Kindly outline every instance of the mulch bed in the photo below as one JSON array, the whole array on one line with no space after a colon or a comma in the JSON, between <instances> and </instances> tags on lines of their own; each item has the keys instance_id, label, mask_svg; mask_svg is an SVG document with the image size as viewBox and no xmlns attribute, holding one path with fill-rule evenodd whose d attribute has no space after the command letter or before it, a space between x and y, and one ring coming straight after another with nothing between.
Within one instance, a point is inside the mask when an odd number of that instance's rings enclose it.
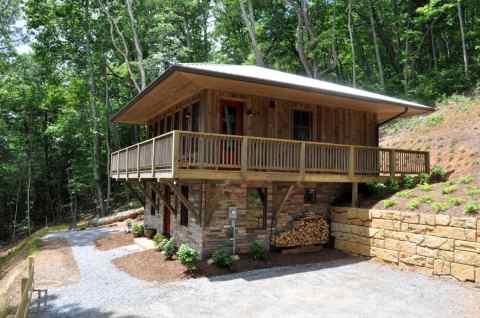
<instances>
[{"instance_id":1,"label":"mulch bed","mask_svg":"<svg viewBox=\"0 0 480 318\"><path fill-rule=\"evenodd\" d=\"M102 251L106 251L125 246L134 244L134 238L132 234L130 233L115 233L109 235L105 237L100 238L95 241L95 245L98 250Z\"/></svg>"},{"instance_id":2,"label":"mulch bed","mask_svg":"<svg viewBox=\"0 0 480 318\"><path fill-rule=\"evenodd\" d=\"M131 254L116 259L111 262L121 270L136 278L148 281L167 282L191 278L210 277L259 269L283 266L289 266L318 263L350 258L346 254L332 249L325 249L319 252L299 254L291 254L271 253L267 260L254 260L247 255L240 255L240 260L235 262L231 268L219 268L214 265L208 265L206 260L201 262L198 267L198 270L193 273L189 273L186 268L177 260L166 260L165 256L160 252L156 250L149 250Z\"/></svg>"}]
</instances>

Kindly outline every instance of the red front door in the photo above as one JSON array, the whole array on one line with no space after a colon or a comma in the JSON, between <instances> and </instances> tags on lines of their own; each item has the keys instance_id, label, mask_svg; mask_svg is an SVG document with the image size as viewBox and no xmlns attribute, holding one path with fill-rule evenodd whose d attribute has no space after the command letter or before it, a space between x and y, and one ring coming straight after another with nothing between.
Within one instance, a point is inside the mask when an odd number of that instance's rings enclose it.
<instances>
[{"instance_id":1,"label":"red front door","mask_svg":"<svg viewBox=\"0 0 480 318\"><path fill-rule=\"evenodd\" d=\"M163 234L167 236L170 236L171 232L171 222L170 224L171 218L171 212L169 208L165 205L164 204L163 219ZM164 196L165 201L169 203L171 202L170 197L170 189L166 188L165 191L165 198Z\"/></svg>"}]
</instances>

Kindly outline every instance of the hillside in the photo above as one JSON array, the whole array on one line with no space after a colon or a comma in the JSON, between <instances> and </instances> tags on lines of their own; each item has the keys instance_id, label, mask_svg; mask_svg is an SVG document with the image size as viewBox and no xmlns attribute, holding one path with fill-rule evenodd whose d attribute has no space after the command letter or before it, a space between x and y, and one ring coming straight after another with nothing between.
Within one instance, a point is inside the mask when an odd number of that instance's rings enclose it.
<instances>
[{"instance_id":1,"label":"hillside","mask_svg":"<svg viewBox=\"0 0 480 318\"><path fill-rule=\"evenodd\" d=\"M445 173L445 179L441 182L430 182L433 184L413 185L402 188L401 181L398 189L389 191L387 185L385 194L369 195L363 199L362 206L383 209L406 210L430 213L440 213L458 216L473 215L480 213L480 98L480 96L470 98L454 96L439 104L437 112L424 116L419 116L397 121L382 129L380 144L384 147L412 149L429 151L431 155L431 167L440 166Z\"/></svg>"}]
</instances>

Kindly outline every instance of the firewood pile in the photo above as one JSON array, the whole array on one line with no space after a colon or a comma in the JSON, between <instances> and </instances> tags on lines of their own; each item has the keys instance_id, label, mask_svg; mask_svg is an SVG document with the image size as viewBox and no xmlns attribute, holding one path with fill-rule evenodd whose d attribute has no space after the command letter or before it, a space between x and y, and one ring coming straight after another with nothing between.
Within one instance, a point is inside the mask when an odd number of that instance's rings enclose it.
<instances>
[{"instance_id":1,"label":"firewood pile","mask_svg":"<svg viewBox=\"0 0 480 318\"><path fill-rule=\"evenodd\" d=\"M293 247L314 245L326 243L329 239L329 227L324 217L320 216L311 216L292 221L290 229L280 233L275 236L275 246L280 247Z\"/></svg>"}]
</instances>

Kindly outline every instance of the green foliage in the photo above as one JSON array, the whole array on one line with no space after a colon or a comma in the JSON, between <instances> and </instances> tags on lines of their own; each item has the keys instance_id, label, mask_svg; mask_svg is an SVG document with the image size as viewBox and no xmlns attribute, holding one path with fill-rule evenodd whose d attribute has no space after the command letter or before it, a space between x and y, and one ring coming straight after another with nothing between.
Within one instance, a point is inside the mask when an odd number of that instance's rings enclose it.
<instances>
[{"instance_id":1,"label":"green foliage","mask_svg":"<svg viewBox=\"0 0 480 318\"><path fill-rule=\"evenodd\" d=\"M399 197L404 198L408 198L416 196L414 195L414 191L412 190L404 190L402 191L397 193L396 195Z\"/></svg>"},{"instance_id":2,"label":"green foliage","mask_svg":"<svg viewBox=\"0 0 480 318\"><path fill-rule=\"evenodd\" d=\"M417 182L419 185L423 185L428 183L430 179L430 175L426 173L422 173L417 176Z\"/></svg>"},{"instance_id":3,"label":"green foliage","mask_svg":"<svg viewBox=\"0 0 480 318\"><path fill-rule=\"evenodd\" d=\"M431 204L431 208L437 213L447 211L449 208L447 204L440 202L435 202Z\"/></svg>"},{"instance_id":4,"label":"green foliage","mask_svg":"<svg viewBox=\"0 0 480 318\"><path fill-rule=\"evenodd\" d=\"M389 208L394 206L398 203L397 202L391 199L387 199L385 200L384 201L384 206L385 208Z\"/></svg>"},{"instance_id":5,"label":"green foliage","mask_svg":"<svg viewBox=\"0 0 480 318\"><path fill-rule=\"evenodd\" d=\"M382 197L385 195L386 187L383 183L377 182L368 182L367 184L367 188L370 195L377 197Z\"/></svg>"},{"instance_id":6,"label":"green foliage","mask_svg":"<svg viewBox=\"0 0 480 318\"><path fill-rule=\"evenodd\" d=\"M469 186L465 191L466 194L470 196L475 196L480 194L480 188L476 186Z\"/></svg>"},{"instance_id":7,"label":"green foliage","mask_svg":"<svg viewBox=\"0 0 480 318\"><path fill-rule=\"evenodd\" d=\"M194 249L185 244L181 244L177 252L177 256L181 263L185 266L186 266L189 271L191 271L195 270L200 259L199 258L199 253Z\"/></svg>"},{"instance_id":8,"label":"green foliage","mask_svg":"<svg viewBox=\"0 0 480 318\"><path fill-rule=\"evenodd\" d=\"M395 193L395 192L399 191L400 187L400 185L396 178L388 178L385 184L387 191L391 193Z\"/></svg>"},{"instance_id":9,"label":"green foliage","mask_svg":"<svg viewBox=\"0 0 480 318\"><path fill-rule=\"evenodd\" d=\"M162 245L161 249L167 258L167 259L171 259L175 254L176 250L176 246L174 238L170 238L167 242Z\"/></svg>"},{"instance_id":10,"label":"green foliage","mask_svg":"<svg viewBox=\"0 0 480 318\"><path fill-rule=\"evenodd\" d=\"M458 186L454 185L449 185L451 186L447 186L443 188L442 189L442 194L446 195L456 192L458 190Z\"/></svg>"},{"instance_id":11,"label":"green foliage","mask_svg":"<svg viewBox=\"0 0 480 318\"><path fill-rule=\"evenodd\" d=\"M411 189L412 189L417 185L417 181L416 178L410 175L406 175L402 176L400 184L402 188Z\"/></svg>"},{"instance_id":12,"label":"green foliage","mask_svg":"<svg viewBox=\"0 0 480 318\"><path fill-rule=\"evenodd\" d=\"M217 266L221 268L226 268L230 267L233 263L233 259L231 255L227 253L224 249L217 249L217 250L213 252L212 257L213 263Z\"/></svg>"},{"instance_id":13,"label":"green foliage","mask_svg":"<svg viewBox=\"0 0 480 318\"><path fill-rule=\"evenodd\" d=\"M458 206L462 205L465 201L464 199L457 197L451 197L449 198L448 199L448 203L452 206Z\"/></svg>"},{"instance_id":14,"label":"green foliage","mask_svg":"<svg viewBox=\"0 0 480 318\"><path fill-rule=\"evenodd\" d=\"M427 192L430 192L432 189L432 185L431 185L427 183L423 183L425 184L421 184L417 187L422 191Z\"/></svg>"},{"instance_id":15,"label":"green foliage","mask_svg":"<svg viewBox=\"0 0 480 318\"><path fill-rule=\"evenodd\" d=\"M267 251L264 245L257 241L254 241L250 243L248 250L249 255L254 259L257 260L265 260L267 257Z\"/></svg>"},{"instance_id":16,"label":"green foliage","mask_svg":"<svg viewBox=\"0 0 480 318\"><path fill-rule=\"evenodd\" d=\"M464 176L459 179L459 183L464 184L470 184L474 180L473 176L467 175L468 176Z\"/></svg>"},{"instance_id":17,"label":"green foliage","mask_svg":"<svg viewBox=\"0 0 480 318\"><path fill-rule=\"evenodd\" d=\"M420 205L420 201L418 199L414 199L410 201L407 204L407 208L411 210L415 210L418 209L419 205Z\"/></svg>"},{"instance_id":18,"label":"green foliage","mask_svg":"<svg viewBox=\"0 0 480 318\"><path fill-rule=\"evenodd\" d=\"M431 168L431 172L430 176L431 180L435 182L442 181L444 180L446 176L446 173L442 166L436 165L435 165Z\"/></svg>"},{"instance_id":19,"label":"green foliage","mask_svg":"<svg viewBox=\"0 0 480 318\"><path fill-rule=\"evenodd\" d=\"M155 244L158 247L156 248L160 248L161 247L161 243L165 241L166 240L165 236L159 233L157 233L153 238L153 240Z\"/></svg>"},{"instance_id":20,"label":"green foliage","mask_svg":"<svg viewBox=\"0 0 480 318\"><path fill-rule=\"evenodd\" d=\"M419 202L425 204L429 204L433 202L433 200L431 196L422 196L419 198Z\"/></svg>"},{"instance_id":21,"label":"green foliage","mask_svg":"<svg viewBox=\"0 0 480 318\"><path fill-rule=\"evenodd\" d=\"M134 236L135 237L140 237L144 236L144 226L142 224L134 223L132 226L132 233Z\"/></svg>"},{"instance_id":22,"label":"green foliage","mask_svg":"<svg viewBox=\"0 0 480 318\"><path fill-rule=\"evenodd\" d=\"M439 124L444 120L443 116L439 115L432 115L428 117L426 123L428 126L433 127Z\"/></svg>"},{"instance_id":23,"label":"green foliage","mask_svg":"<svg viewBox=\"0 0 480 318\"><path fill-rule=\"evenodd\" d=\"M478 214L478 213L480 210L480 205L478 203L470 202L466 204L464 208L464 212L467 214Z\"/></svg>"}]
</instances>

